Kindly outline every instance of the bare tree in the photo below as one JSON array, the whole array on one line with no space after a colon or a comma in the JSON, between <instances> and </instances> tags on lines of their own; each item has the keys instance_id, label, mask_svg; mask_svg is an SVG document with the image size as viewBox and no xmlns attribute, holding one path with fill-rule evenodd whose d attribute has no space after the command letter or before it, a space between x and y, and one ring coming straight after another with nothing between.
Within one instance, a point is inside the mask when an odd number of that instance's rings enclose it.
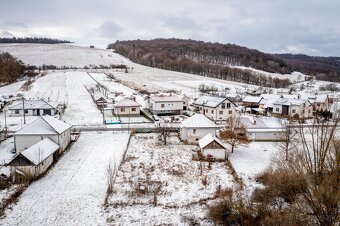
<instances>
[{"instance_id":1,"label":"bare tree","mask_svg":"<svg viewBox=\"0 0 340 226\"><path fill-rule=\"evenodd\" d=\"M247 132L243 124L241 123L239 115L236 115L229 118L224 128L220 131L220 135L221 139L225 141L226 143L230 145L231 149L231 153L233 153L234 149L239 146L241 145L245 145L249 143L249 141L247 137Z\"/></svg>"},{"instance_id":2,"label":"bare tree","mask_svg":"<svg viewBox=\"0 0 340 226\"><path fill-rule=\"evenodd\" d=\"M158 133L158 136L159 140L162 140L164 145L168 144L167 143L167 139L171 134L173 131L173 130L170 123L159 123L157 124L156 133Z\"/></svg>"},{"instance_id":3,"label":"bare tree","mask_svg":"<svg viewBox=\"0 0 340 226\"><path fill-rule=\"evenodd\" d=\"M288 154L295 148L298 141L298 132L295 128L294 130L293 122L291 118L288 118L285 124L284 130L282 133L278 133L278 140L279 138L278 146L279 150L283 152L285 155L285 159L288 160Z\"/></svg>"}]
</instances>

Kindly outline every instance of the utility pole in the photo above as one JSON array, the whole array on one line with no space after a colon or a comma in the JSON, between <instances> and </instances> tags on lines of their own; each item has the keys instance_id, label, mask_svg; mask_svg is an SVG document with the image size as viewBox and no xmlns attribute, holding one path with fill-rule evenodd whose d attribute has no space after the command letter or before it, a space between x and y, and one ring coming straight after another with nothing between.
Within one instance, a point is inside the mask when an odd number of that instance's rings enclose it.
<instances>
[{"instance_id":1,"label":"utility pole","mask_svg":"<svg viewBox=\"0 0 340 226\"><path fill-rule=\"evenodd\" d=\"M4 127L5 131L5 140L7 137L7 117L6 119L7 115L6 116L7 111L6 108L4 111L5 121L5 129Z\"/></svg>"},{"instance_id":2,"label":"utility pole","mask_svg":"<svg viewBox=\"0 0 340 226\"><path fill-rule=\"evenodd\" d=\"M25 110L25 106L24 103L25 99L26 98L22 97L23 107L23 112L24 124L26 124Z\"/></svg>"}]
</instances>

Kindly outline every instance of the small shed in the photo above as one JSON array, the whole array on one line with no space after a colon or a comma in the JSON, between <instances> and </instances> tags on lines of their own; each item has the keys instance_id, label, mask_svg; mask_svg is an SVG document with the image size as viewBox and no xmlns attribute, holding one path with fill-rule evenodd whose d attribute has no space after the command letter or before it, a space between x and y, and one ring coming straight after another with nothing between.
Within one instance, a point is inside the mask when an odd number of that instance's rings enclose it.
<instances>
[{"instance_id":1,"label":"small shed","mask_svg":"<svg viewBox=\"0 0 340 226\"><path fill-rule=\"evenodd\" d=\"M209 160L210 159L215 160L213 159L223 160L227 159L227 149L226 147L220 139L210 133L208 134L199 140L199 146L204 157Z\"/></svg>"},{"instance_id":2,"label":"small shed","mask_svg":"<svg viewBox=\"0 0 340 226\"><path fill-rule=\"evenodd\" d=\"M11 168L12 182L20 182L36 178L42 174L47 171L47 170L52 164L54 159L52 155L59 150L60 146L55 143L49 138L46 138L26 149L15 156L13 160L8 164Z\"/></svg>"}]
</instances>

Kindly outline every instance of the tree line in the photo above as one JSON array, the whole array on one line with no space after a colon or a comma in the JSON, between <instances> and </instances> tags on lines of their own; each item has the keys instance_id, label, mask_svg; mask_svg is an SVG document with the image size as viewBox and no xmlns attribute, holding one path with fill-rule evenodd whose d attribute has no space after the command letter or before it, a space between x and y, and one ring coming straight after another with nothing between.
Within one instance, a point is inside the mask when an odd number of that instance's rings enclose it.
<instances>
[{"instance_id":1,"label":"tree line","mask_svg":"<svg viewBox=\"0 0 340 226\"><path fill-rule=\"evenodd\" d=\"M11 55L9 53L5 52L6 53L0 53L0 83L11 83L24 74L25 70L25 65L20 61L19 61Z\"/></svg>"},{"instance_id":2,"label":"tree line","mask_svg":"<svg viewBox=\"0 0 340 226\"><path fill-rule=\"evenodd\" d=\"M234 67L235 66L245 66L270 72L285 73L291 72L290 68L281 60L269 54L262 53L256 50L251 50L247 48L231 44L207 43L200 41L173 39L156 39L149 41L138 40L130 41L118 41L113 44L109 44L108 49L114 49L118 53L128 58L137 63L152 67L194 74L238 82L262 86L278 88L286 87L292 83L287 79L271 78L253 70Z\"/></svg>"},{"instance_id":3,"label":"tree line","mask_svg":"<svg viewBox=\"0 0 340 226\"><path fill-rule=\"evenodd\" d=\"M67 40L63 40L47 38L29 37L18 38L14 37L12 38L0 38L0 43L33 43L46 44L50 44L67 43L73 43Z\"/></svg>"}]
</instances>

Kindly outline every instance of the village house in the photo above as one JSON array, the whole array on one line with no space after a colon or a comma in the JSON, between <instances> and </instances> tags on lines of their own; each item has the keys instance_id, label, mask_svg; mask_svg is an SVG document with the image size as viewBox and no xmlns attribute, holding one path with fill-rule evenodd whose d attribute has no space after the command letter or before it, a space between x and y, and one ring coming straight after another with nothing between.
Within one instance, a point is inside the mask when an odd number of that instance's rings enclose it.
<instances>
[{"instance_id":1,"label":"village house","mask_svg":"<svg viewBox=\"0 0 340 226\"><path fill-rule=\"evenodd\" d=\"M131 99L123 99L118 102L118 103L114 105L114 110L116 115L126 116L127 115L133 116L140 115L140 111L141 105Z\"/></svg>"},{"instance_id":2,"label":"village house","mask_svg":"<svg viewBox=\"0 0 340 226\"><path fill-rule=\"evenodd\" d=\"M299 118L308 118L313 116L313 107L312 103L308 100L298 99L291 99L281 98L277 100L276 100L273 105L273 114L277 115L284 116Z\"/></svg>"},{"instance_id":3,"label":"village house","mask_svg":"<svg viewBox=\"0 0 340 226\"><path fill-rule=\"evenodd\" d=\"M191 99L187 96L185 94L181 96L181 98L183 101L183 110L186 111L184 110L189 110L190 103Z\"/></svg>"},{"instance_id":4,"label":"village house","mask_svg":"<svg viewBox=\"0 0 340 226\"><path fill-rule=\"evenodd\" d=\"M14 142L16 153L18 154L35 144L42 140L46 138L50 139L61 147L58 154L62 152L66 149L69 144L71 140L71 125L68 124L50 116L41 116L20 130L14 134Z\"/></svg>"},{"instance_id":5,"label":"village house","mask_svg":"<svg viewBox=\"0 0 340 226\"><path fill-rule=\"evenodd\" d=\"M43 100L26 100L24 99L19 103L9 107L8 109L9 113L9 116L23 116L25 112L26 117L27 116L34 116L49 115L53 116L57 113L56 108L47 102Z\"/></svg>"},{"instance_id":6,"label":"village house","mask_svg":"<svg viewBox=\"0 0 340 226\"><path fill-rule=\"evenodd\" d=\"M53 164L54 160L54 155L61 147L48 138L44 138L44 139L38 142L26 149L16 155L8 164L11 170L12 181L20 183L26 180L34 179L46 172L49 167Z\"/></svg>"},{"instance_id":7,"label":"village house","mask_svg":"<svg viewBox=\"0 0 340 226\"><path fill-rule=\"evenodd\" d=\"M199 139L203 138L205 136L210 133L215 134L217 127L217 125L203 114L195 114L189 118L183 121L182 120L181 127L180 136L182 141L187 141L185 142L193 144L197 144Z\"/></svg>"},{"instance_id":8,"label":"village house","mask_svg":"<svg viewBox=\"0 0 340 226\"><path fill-rule=\"evenodd\" d=\"M317 95L313 104L314 110L315 111L328 111L330 107L331 102L329 98L328 99L328 95L322 94L324 95Z\"/></svg>"},{"instance_id":9,"label":"village house","mask_svg":"<svg viewBox=\"0 0 340 226\"><path fill-rule=\"evenodd\" d=\"M245 128L247 132L247 136L249 140L254 141L275 141L282 140L283 134L285 132L285 128L281 120L277 118L271 117L256 117L248 115L244 115L240 117L240 121Z\"/></svg>"},{"instance_id":10,"label":"village house","mask_svg":"<svg viewBox=\"0 0 340 226\"><path fill-rule=\"evenodd\" d=\"M215 121L226 121L226 120L234 115L237 105L233 102L227 98L223 97L203 96L201 96L201 97L194 101L192 105L195 109L195 111L200 113Z\"/></svg>"},{"instance_id":11,"label":"village house","mask_svg":"<svg viewBox=\"0 0 340 226\"><path fill-rule=\"evenodd\" d=\"M206 159L209 160L223 160L227 159L227 149L225 145L220 139L210 133L208 134L199 140L199 145L201 152Z\"/></svg>"},{"instance_id":12,"label":"village house","mask_svg":"<svg viewBox=\"0 0 340 226\"><path fill-rule=\"evenodd\" d=\"M246 107L245 108L245 111L254 114L258 114L258 113L262 114L264 110L261 107L260 109L260 104L263 99L263 97L259 96L253 96L247 95L249 96L245 96L242 100L242 106Z\"/></svg>"},{"instance_id":13,"label":"village house","mask_svg":"<svg viewBox=\"0 0 340 226\"><path fill-rule=\"evenodd\" d=\"M171 95L173 94L169 95L152 95L148 97L146 103L151 113L155 115L178 115L182 114L183 110L183 100L179 97L176 95Z\"/></svg>"}]
</instances>

